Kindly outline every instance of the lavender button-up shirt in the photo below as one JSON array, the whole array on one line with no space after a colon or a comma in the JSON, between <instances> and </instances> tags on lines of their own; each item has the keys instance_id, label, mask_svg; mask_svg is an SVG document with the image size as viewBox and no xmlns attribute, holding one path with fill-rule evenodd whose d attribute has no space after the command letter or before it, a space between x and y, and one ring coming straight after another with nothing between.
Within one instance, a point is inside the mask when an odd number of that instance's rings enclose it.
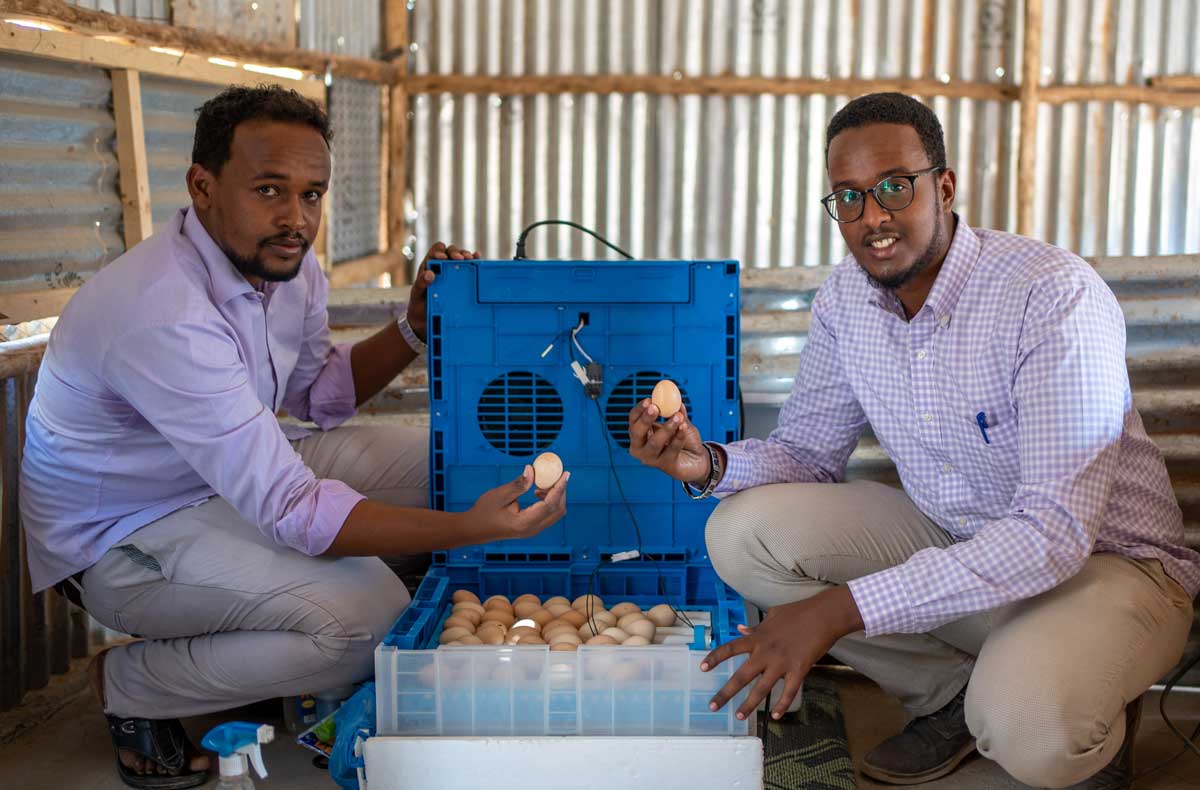
<instances>
[{"instance_id":1,"label":"lavender button-up shirt","mask_svg":"<svg viewBox=\"0 0 1200 790\"><path fill-rule=\"evenodd\" d=\"M969 228L960 218L950 249L924 307L908 322L895 294L873 288L852 256L845 258L814 298L810 332L793 388L771 437L725 445L729 467L716 493L719 497L769 482L839 482L863 429L868 425L897 467L903 488L916 505L958 542L948 548L923 549L901 565L848 583L869 634L927 632L944 623L1042 593L1076 574L1092 553L1107 552L1155 560L1194 597L1200 589L1200 555L1184 547L1182 521L1162 457L1133 406L1126 365L1124 316L1112 292L1086 262L1069 252L1020 236Z\"/></svg>"},{"instance_id":2,"label":"lavender button-up shirt","mask_svg":"<svg viewBox=\"0 0 1200 790\"><path fill-rule=\"evenodd\" d=\"M51 334L27 420L27 437L20 482L21 504L33 589L40 590L95 563L108 549L145 524L216 495L228 500L245 520L281 544L313 556L325 552L361 495L337 480L317 479L296 453L275 415L278 408L327 430L355 414L355 397L348 346L331 348L326 309L328 284L311 250L295 279L256 290L237 272L190 209L175 215L166 229L133 248L93 277L70 301Z\"/></svg>"}]
</instances>

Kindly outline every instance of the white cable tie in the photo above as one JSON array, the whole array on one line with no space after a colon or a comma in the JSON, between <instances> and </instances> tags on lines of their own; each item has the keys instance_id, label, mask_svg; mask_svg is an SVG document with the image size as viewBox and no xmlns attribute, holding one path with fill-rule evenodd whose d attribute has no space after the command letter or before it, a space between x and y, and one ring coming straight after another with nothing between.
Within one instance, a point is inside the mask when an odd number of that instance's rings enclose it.
<instances>
[{"instance_id":1,"label":"white cable tie","mask_svg":"<svg viewBox=\"0 0 1200 790\"><path fill-rule=\"evenodd\" d=\"M575 376L586 388L590 381L584 369L576 360L572 360L570 365Z\"/></svg>"},{"instance_id":2,"label":"white cable tie","mask_svg":"<svg viewBox=\"0 0 1200 790\"><path fill-rule=\"evenodd\" d=\"M630 560L638 558L640 554L638 550L631 550L627 551L614 553L611 557L611 562L615 563L621 561Z\"/></svg>"}]
</instances>

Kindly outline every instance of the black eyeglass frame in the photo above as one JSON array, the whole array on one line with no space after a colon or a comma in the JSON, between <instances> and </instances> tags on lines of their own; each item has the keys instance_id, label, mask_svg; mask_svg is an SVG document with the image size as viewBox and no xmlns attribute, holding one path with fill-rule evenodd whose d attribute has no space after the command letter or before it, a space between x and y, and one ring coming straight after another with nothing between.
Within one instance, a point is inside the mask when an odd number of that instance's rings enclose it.
<instances>
[{"instance_id":1,"label":"black eyeglass frame","mask_svg":"<svg viewBox=\"0 0 1200 790\"><path fill-rule=\"evenodd\" d=\"M947 170L945 166L934 166L911 173L895 174L884 177L874 186L865 190L838 189L820 199L829 217L839 224L854 222L860 220L865 210L867 195L871 196L881 208L888 212L901 211L910 206L915 198L915 181L921 176ZM884 183L895 179L908 179L910 187L908 203L903 206L892 208L885 206L878 198L876 192ZM836 213L836 207L833 201L840 194L847 191L863 192L858 214L851 219L840 219Z\"/></svg>"}]
</instances>

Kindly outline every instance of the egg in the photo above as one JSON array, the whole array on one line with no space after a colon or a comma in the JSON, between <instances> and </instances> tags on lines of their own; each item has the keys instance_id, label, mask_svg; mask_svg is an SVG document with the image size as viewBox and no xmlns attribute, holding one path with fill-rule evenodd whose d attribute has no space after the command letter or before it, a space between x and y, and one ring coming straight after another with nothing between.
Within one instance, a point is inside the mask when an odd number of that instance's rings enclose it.
<instances>
[{"instance_id":1,"label":"egg","mask_svg":"<svg viewBox=\"0 0 1200 790\"><path fill-rule=\"evenodd\" d=\"M541 637L535 634L530 635L521 635L514 644L518 644L522 646L535 645L545 645L546 643Z\"/></svg>"},{"instance_id":2,"label":"egg","mask_svg":"<svg viewBox=\"0 0 1200 790\"><path fill-rule=\"evenodd\" d=\"M585 614L575 609L568 610L557 617L563 621L570 623L576 628L582 625L587 619Z\"/></svg>"},{"instance_id":3,"label":"egg","mask_svg":"<svg viewBox=\"0 0 1200 790\"><path fill-rule=\"evenodd\" d=\"M512 626L515 619L513 614L510 610L500 609L494 609L486 612L482 618L482 622L497 622L502 624L507 628Z\"/></svg>"},{"instance_id":4,"label":"egg","mask_svg":"<svg viewBox=\"0 0 1200 790\"><path fill-rule=\"evenodd\" d=\"M576 632L560 631L544 637L551 646L562 643L581 644L582 640Z\"/></svg>"},{"instance_id":5,"label":"egg","mask_svg":"<svg viewBox=\"0 0 1200 790\"><path fill-rule=\"evenodd\" d=\"M681 410L682 402L682 397L679 389L675 383L668 379L663 379L656 384L652 392L651 401L657 407L660 414L663 418L669 418Z\"/></svg>"},{"instance_id":6,"label":"egg","mask_svg":"<svg viewBox=\"0 0 1200 790\"><path fill-rule=\"evenodd\" d=\"M547 490L557 483L563 473L564 468L561 458L553 452L545 452L535 458L533 465L535 486L540 490Z\"/></svg>"},{"instance_id":7,"label":"egg","mask_svg":"<svg viewBox=\"0 0 1200 790\"><path fill-rule=\"evenodd\" d=\"M522 594L512 601L514 607L518 604L526 602L536 603L539 608L543 605L539 597L533 594Z\"/></svg>"},{"instance_id":8,"label":"egg","mask_svg":"<svg viewBox=\"0 0 1200 790\"><path fill-rule=\"evenodd\" d=\"M654 622L656 626L663 627L671 626L675 623L676 617L674 610L669 605L664 603L651 608L647 613L647 617Z\"/></svg>"},{"instance_id":9,"label":"egg","mask_svg":"<svg viewBox=\"0 0 1200 790\"><path fill-rule=\"evenodd\" d=\"M539 632L536 628L532 628L527 626L516 626L506 633L505 640L507 644L516 644L521 641L523 636L538 636Z\"/></svg>"},{"instance_id":10,"label":"egg","mask_svg":"<svg viewBox=\"0 0 1200 790\"><path fill-rule=\"evenodd\" d=\"M622 602L614 606L609 610L615 615L620 618L632 613L636 613L641 614L641 610L638 605L630 602Z\"/></svg>"},{"instance_id":11,"label":"egg","mask_svg":"<svg viewBox=\"0 0 1200 790\"><path fill-rule=\"evenodd\" d=\"M512 610L512 605L505 596L496 595L489 597L483 604L484 611L492 610L498 608Z\"/></svg>"},{"instance_id":12,"label":"egg","mask_svg":"<svg viewBox=\"0 0 1200 790\"><path fill-rule=\"evenodd\" d=\"M557 652L562 651L577 651L580 642L556 642L558 643L551 643L549 650Z\"/></svg>"},{"instance_id":13,"label":"egg","mask_svg":"<svg viewBox=\"0 0 1200 790\"><path fill-rule=\"evenodd\" d=\"M573 633L577 633L577 627L572 624L562 620L554 620L542 627L542 635L547 638L556 632L563 631Z\"/></svg>"},{"instance_id":14,"label":"egg","mask_svg":"<svg viewBox=\"0 0 1200 790\"><path fill-rule=\"evenodd\" d=\"M505 637L505 632L500 628L492 629L486 628L482 628L474 635L480 639L481 643L489 645L499 645L504 643Z\"/></svg>"},{"instance_id":15,"label":"egg","mask_svg":"<svg viewBox=\"0 0 1200 790\"><path fill-rule=\"evenodd\" d=\"M599 634L603 629L598 624L594 629L591 623L585 623L577 629L577 633L582 639L586 640Z\"/></svg>"},{"instance_id":16,"label":"egg","mask_svg":"<svg viewBox=\"0 0 1200 790\"><path fill-rule=\"evenodd\" d=\"M455 614L462 614L472 619L477 622L481 618L485 611L482 605L472 602L464 602L453 605L452 612Z\"/></svg>"},{"instance_id":17,"label":"egg","mask_svg":"<svg viewBox=\"0 0 1200 790\"><path fill-rule=\"evenodd\" d=\"M625 625L640 620L647 620L646 616L639 610L638 612L626 614L619 617L617 624L618 627L627 630ZM615 609L613 614L616 614Z\"/></svg>"},{"instance_id":18,"label":"egg","mask_svg":"<svg viewBox=\"0 0 1200 790\"><path fill-rule=\"evenodd\" d=\"M421 685L427 688L432 688L436 687L438 676L438 667L436 663L429 663L422 667L418 675L419 681Z\"/></svg>"},{"instance_id":19,"label":"egg","mask_svg":"<svg viewBox=\"0 0 1200 790\"><path fill-rule=\"evenodd\" d=\"M461 637L457 640L458 644L467 645L481 645L485 643L477 636L472 634Z\"/></svg>"},{"instance_id":20,"label":"egg","mask_svg":"<svg viewBox=\"0 0 1200 790\"><path fill-rule=\"evenodd\" d=\"M618 643L624 642L630 635L622 629L615 627L609 627L602 631L601 635L612 637Z\"/></svg>"},{"instance_id":21,"label":"egg","mask_svg":"<svg viewBox=\"0 0 1200 790\"><path fill-rule=\"evenodd\" d=\"M569 608L571 601L563 596L554 596L543 601L543 606L549 610L553 605L566 604Z\"/></svg>"},{"instance_id":22,"label":"egg","mask_svg":"<svg viewBox=\"0 0 1200 790\"><path fill-rule=\"evenodd\" d=\"M640 619L621 627L632 637L636 636L644 639L649 643L655 636L657 629L656 625L651 621L647 619Z\"/></svg>"},{"instance_id":23,"label":"egg","mask_svg":"<svg viewBox=\"0 0 1200 790\"><path fill-rule=\"evenodd\" d=\"M443 629L455 627L467 628L472 634L476 629L477 623L465 616L461 616L456 614L453 614L446 619L443 625Z\"/></svg>"},{"instance_id":24,"label":"egg","mask_svg":"<svg viewBox=\"0 0 1200 790\"><path fill-rule=\"evenodd\" d=\"M618 618L610 612L605 610L602 610L591 613L591 619L603 627L611 627L617 625Z\"/></svg>"},{"instance_id":25,"label":"egg","mask_svg":"<svg viewBox=\"0 0 1200 790\"><path fill-rule=\"evenodd\" d=\"M538 609L528 616L537 623L539 627L543 627L555 619L551 613L544 609Z\"/></svg>"},{"instance_id":26,"label":"egg","mask_svg":"<svg viewBox=\"0 0 1200 790\"><path fill-rule=\"evenodd\" d=\"M465 636L472 635L472 632L464 628L456 628L445 629L439 636L439 644L445 644L459 639Z\"/></svg>"},{"instance_id":27,"label":"egg","mask_svg":"<svg viewBox=\"0 0 1200 790\"><path fill-rule=\"evenodd\" d=\"M622 647L647 646L651 644L650 640L642 636L636 635L631 635L622 643Z\"/></svg>"},{"instance_id":28,"label":"egg","mask_svg":"<svg viewBox=\"0 0 1200 790\"><path fill-rule=\"evenodd\" d=\"M539 603L526 600L520 602L514 603L512 608L515 615L519 618L528 618L535 612L543 610Z\"/></svg>"},{"instance_id":29,"label":"egg","mask_svg":"<svg viewBox=\"0 0 1200 790\"><path fill-rule=\"evenodd\" d=\"M554 604L548 604L544 607L546 611L550 612L554 617L559 617L563 614L569 611L573 611L569 603L556 603Z\"/></svg>"},{"instance_id":30,"label":"egg","mask_svg":"<svg viewBox=\"0 0 1200 790\"><path fill-rule=\"evenodd\" d=\"M585 644L589 646L612 645L618 645L618 641L610 636L603 634L590 637Z\"/></svg>"},{"instance_id":31,"label":"egg","mask_svg":"<svg viewBox=\"0 0 1200 790\"><path fill-rule=\"evenodd\" d=\"M455 591L452 597L452 602L456 604L463 602L472 602L477 604L481 601L476 594L464 589Z\"/></svg>"},{"instance_id":32,"label":"egg","mask_svg":"<svg viewBox=\"0 0 1200 790\"><path fill-rule=\"evenodd\" d=\"M571 604L574 609L585 612L604 609L603 601L598 596L585 594L578 597Z\"/></svg>"}]
</instances>

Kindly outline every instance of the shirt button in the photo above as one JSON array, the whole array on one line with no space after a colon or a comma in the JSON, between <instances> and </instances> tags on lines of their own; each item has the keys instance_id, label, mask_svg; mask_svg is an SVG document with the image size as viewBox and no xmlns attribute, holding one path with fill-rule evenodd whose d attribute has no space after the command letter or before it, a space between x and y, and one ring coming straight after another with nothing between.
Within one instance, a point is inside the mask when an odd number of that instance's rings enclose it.
<instances>
[{"instance_id":1,"label":"shirt button","mask_svg":"<svg viewBox=\"0 0 1200 790\"><path fill-rule=\"evenodd\" d=\"M961 526L965 526L967 522L967 518L965 517L961 517L961 515L958 519L958 525Z\"/></svg>"},{"instance_id":2,"label":"shirt button","mask_svg":"<svg viewBox=\"0 0 1200 790\"><path fill-rule=\"evenodd\" d=\"M938 323L942 328L946 328L950 321L950 315L944 315L939 319Z\"/></svg>"},{"instance_id":3,"label":"shirt button","mask_svg":"<svg viewBox=\"0 0 1200 790\"><path fill-rule=\"evenodd\" d=\"M924 360L927 356L927 351L922 349L916 352L916 358L919 360Z\"/></svg>"},{"instance_id":4,"label":"shirt button","mask_svg":"<svg viewBox=\"0 0 1200 790\"><path fill-rule=\"evenodd\" d=\"M953 471L953 466L949 463L944 463L942 467L943 471L949 473Z\"/></svg>"},{"instance_id":5,"label":"shirt button","mask_svg":"<svg viewBox=\"0 0 1200 790\"><path fill-rule=\"evenodd\" d=\"M925 413L921 415L922 420L926 422L932 422L934 416L930 413Z\"/></svg>"}]
</instances>

